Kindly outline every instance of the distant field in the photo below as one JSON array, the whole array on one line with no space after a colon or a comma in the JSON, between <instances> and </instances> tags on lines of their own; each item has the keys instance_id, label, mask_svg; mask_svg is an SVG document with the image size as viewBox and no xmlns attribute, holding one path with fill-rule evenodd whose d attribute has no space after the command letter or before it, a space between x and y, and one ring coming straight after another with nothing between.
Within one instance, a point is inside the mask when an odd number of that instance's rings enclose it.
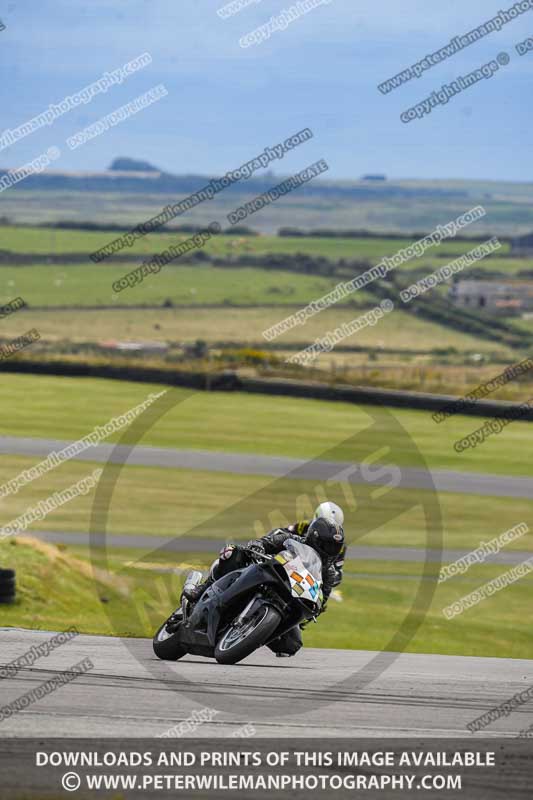
<instances>
[{"instance_id":1,"label":"distant field","mask_svg":"<svg viewBox=\"0 0 533 800\"><path fill-rule=\"evenodd\" d=\"M335 262L337 275L328 277L282 269L263 267L220 267L178 260L135 286L115 294L111 284L139 265L140 260L186 238L188 234L151 234L122 251L129 263L92 263L88 255L120 234L30 227L0 226L0 250L45 256L37 263L23 266L8 262L0 267L0 304L21 295L30 308L0 322L0 340L5 341L33 327L38 329L48 352L59 349L64 352L69 343L144 340L177 344L202 339L219 347L264 344L263 331L332 290L336 284L352 277L345 264L353 260L372 264L407 247L412 240L392 239L253 236L246 237L218 236L206 243L206 252L227 262L237 258L251 259L255 256L289 256L301 253ZM486 325L479 336L467 334L471 321L454 317L453 324L428 322L417 315L415 303L406 314L398 302L395 313L342 341L347 347L368 348L369 370L362 355L345 354L337 349L320 356L315 365L321 370L342 371L350 383L448 393L461 393L470 380L473 363L517 361L518 353L496 339L487 338L493 333ZM354 293L276 340L277 347L306 346L377 304L374 285ZM400 282L406 282L433 271L473 247L473 243L450 240L398 268ZM476 264L475 270L511 274L533 268L533 259L510 259L507 243L497 257ZM54 264L54 254L82 254L83 263ZM450 285L445 284L433 292L433 299L445 299ZM249 359L224 352L233 362L249 365ZM520 389L513 389L507 396L520 399ZM449 206L444 222L457 216ZM471 197L462 211L475 205ZM480 234L476 224L467 232ZM287 354L279 349L278 354L283 361ZM424 230L422 221L412 229ZM526 330L529 323L518 321ZM142 196L135 199L142 206Z\"/></svg>"},{"instance_id":2,"label":"distant field","mask_svg":"<svg viewBox=\"0 0 533 800\"><path fill-rule=\"evenodd\" d=\"M516 273L533 270L533 258L502 258L498 256L491 256L477 262L471 269L490 273L502 272L507 276L514 276ZM401 271L407 273L417 270L423 270L427 274L456 259L458 255L444 249L445 245L441 249L427 252L439 257L422 258L410 261L400 267ZM465 279L470 277L468 267L461 275ZM506 245L502 245L502 249L498 253L505 253ZM469 244L467 250L473 249L476 245Z\"/></svg>"},{"instance_id":3,"label":"distant field","mask_svg":"<svg viewBox=\"0 0 533 800\"><path fill-rule=\"evenodd\" d=\"M140 283L119 293L113 292L112 283L136 267L137 263L95 265L89 262L85 264L39 264L24 266L0 265L0 303L10 301L15 293L22 296L30 306L124 306L137 305L158 306L169 300L176 305L193 307L199 305L213 304L269 306L274 305L305 304L320 297L345 279L256 267L216 267L206 264L169 264L159 273L146 278ZM371 292L359 289L337 303L337 307L352 303L360 305L371 301ZM424 273L429 273L443 264L434 259L417 265L424 268ZM506 264L515 271L526 268L525 262L501 262L497 269L503 269ZM441 287L441 295L448 291L448 284ZM493 263L487 262L487 269L497 268Z\"/></svg>"},{"instance_id":4,"label":"distant field","mask_svg":"<svg viewBox=\"0 0 533 800\"><path fill-rule=\"evenodd\" d=\"M0 332L2 337L15 336L35 326L45 341L69 340L75 342L98 342L117 339L123 341L133 340L183 342L203 339L209 342L232 342L262 346L268 344L261 333L303 306L283 306L284 295L271 295L280 302L279 307L263 308L207 308L86 310L64 310L53 308L41 311L26 310L1 321ZM392 316L383 318L376 327L368 327L346 338L344 345L381 349L429 351L440 348L454 348L460 353L496 353L512 362L517 354L495 342L480 339L398 310ZM275 340L279 346L292 343L307 344L364 313L364 308L347 308L341 305L310 318L306 324L295 327ZM320 356L318 363L344 363L346 356L337 350ZM223 284L206 287L206 293L214 294ZM303 291L306 281L296 286L304 304ZM260 284L249 284L250 292L262 290ZM317 279L309 278L307 284L318 283ZM21 289L19 293L26 298L26 293ZM357 300L363 300L358 291Z\"/></svg>"},{"instance_id":5,"label":"distant field","mask_svg":"<svg viewBox=\"0 0 533 800\"><path fill-rule=\"evenodd\" d=\"M322 458L335 446L335 460L354 461L383 447L391 447L397 464L408 466L415 464L410 447L411 437L431 468L513 475L531 475L532 466L526 455L533 443L533 423L515 421L481 446L458 455L453 448L454 441L470 433L483 424L483 418L470 418L458 415L437 426L428 412L392 408L390 417L381 421L379 431L372 427L374 413L380 418L379 409L352 404L241 393L197 392L190 390L172 390L177 404L144 437L142 445L290 456L296 458ZM2 378L3 414L0 423L0 434L7 435L47 437L74 440L145 400L154 385L123 382L111 380L4 374ZM395 419L404 428L404 434L391 423ZM353 436L357 433L358 452L354 452Z\"/></svg>"},{"instance_id":6,"label":"distant field","mask_svg":"<svg viewBox=\"0 0 533 800\"><path fill-rule=\"evenodd\" d=\"M203 249L207 253L222 257L245 255L263 255L269 253L280 253L285 254L302 253L334 259L366 259L375 261L386 255L390 256L407 247L414 240L380 239L346 239L307 237L281 237L264 235L248 237L217 236L208 241ZM40 228L21 228L0 226L0 248L23 253L56 253L60 254L73 252L90 254L122 234L118 232L101 232ZM151 254L161 251L170 244L175 244L187 238L192 234L152 234L139 239L129 248L125 248L120 252L134 256ZM445 254L455 255L468 251L474 244L466 242L458 242L448 239L439 247L430 248L423 258L425 264L429 257ZM503 256L510 249L506 243L500 252ZM420 260L415 257L409 265L416 265Z\"/></svg>"},{"instance_id":7,"label":"distant field","mask_svg":"<svg viewBox=\"0 0 533 800\"><path fill-rule=\"evenodd\" d=\"M513 324L522 329L529 332L533 333L533 316L529 314L527 318L512 318Z\"/></svg>"},{"instance_id":8,"label":"distant field","mask_svg":"<svg viewBox=\"0 0 533 800\"><path fill-rule=\"evenodd\" d=\"M344 195L296 192L254 214L250 221L253 228L270 234L288 224L302 228L333 227L339 229L365 229L381 232L399 231L403 232L426 231L451 220L475 205L482 204L487 211L487 217L476 224L476 230L506 235L530 232L533 228L533 209L531 184L483 181L435 181L399 180L380 185L364 183L365 198ZM16 221L30 223L61 220L96 221L107 223L111 220L134 226L157 213L168 204L183 199L183 194L123 193L83 191L31 191L16 188L0 194L0 215ZM184 222L204 225L216 219L225 226L227 213L255 195L243 185L243 195L222 193L192 209L180 219ZM391 194L394 188L411 190L410 196ZM343 181L337 183L342 190L352 186L355 182ZM272 186L279 182L281 176L273 176ZM228 170L237 166L227 164Z\"/></svg>"},{"instance_id":9,"label":"distant field","mask_svg":"<svg viewBox=\"0 0 533 800\"><path fill-rule=\"evenodd\" d=\"M20 294L30 306L125 306L136 305L159 306L168 301L178 305L192 306L210 304L245 305L265 305L306 304L331 290L337 281L319 276L296 274L279 270L268 271L254 268L219 269L201 264L184 266L169 265L158 274L144 279L142 283L115 294L111 284L138 265L133 264L117 265L88 265L40 265L24 267L0 267L0 288L1 302L5 302ZM368 294L358 291L353 297L361 303L368 299Z\"/></svg>"}]
</instances>

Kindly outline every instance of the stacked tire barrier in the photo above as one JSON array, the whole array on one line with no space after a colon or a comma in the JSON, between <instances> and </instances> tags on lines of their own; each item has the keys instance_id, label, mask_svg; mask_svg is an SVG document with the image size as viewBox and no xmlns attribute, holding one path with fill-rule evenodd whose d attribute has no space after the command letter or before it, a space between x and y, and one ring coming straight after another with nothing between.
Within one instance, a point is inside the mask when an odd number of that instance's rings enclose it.
<instances>
[{"instance_id":1,"label":"stacked tire barrier","mask_svg":"<svg viewBox=\"0 0 533 800\"><path fill-rule=\"evenodd\" d=\"M15 601L16 593L15 571L11 569L4 569L0 568L0 604L10 604Z\"/></svg>"}]
</instances>

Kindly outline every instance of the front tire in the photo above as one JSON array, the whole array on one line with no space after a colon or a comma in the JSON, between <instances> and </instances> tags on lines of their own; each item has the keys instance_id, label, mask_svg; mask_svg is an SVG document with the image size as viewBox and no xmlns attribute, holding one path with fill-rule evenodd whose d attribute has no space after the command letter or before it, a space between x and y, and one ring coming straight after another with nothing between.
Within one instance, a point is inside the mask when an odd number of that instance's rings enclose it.
<instances>
[{"instance_id":1,"label":"front tire","mask_svg":"<svg viewBox=\"0 0 533 800\"><path fill-rule=\"evenodd\" d=\"M264 644L272 635L280 623L281 619L279 612L269 605L262 605L257 610L252 619L243 625L239 626L232 624L219 640L216 645L214 654L218 663L225 664L235 664L245 658Z\"/></svg>"},{"instance_id":2,"label":"front tire","mask_svg":"<svg viewBox=\"0 0 533 800\"><path fill-rule=\"evenodd\" d=\"M182 645L180 641L180 636L179 625L177 631L170 633L167 630L168 619L157 631L153 638L153 649L156 656L160 659L174 661L178 660L188 653L187 648Z\"/></svg>"}]
</instances>

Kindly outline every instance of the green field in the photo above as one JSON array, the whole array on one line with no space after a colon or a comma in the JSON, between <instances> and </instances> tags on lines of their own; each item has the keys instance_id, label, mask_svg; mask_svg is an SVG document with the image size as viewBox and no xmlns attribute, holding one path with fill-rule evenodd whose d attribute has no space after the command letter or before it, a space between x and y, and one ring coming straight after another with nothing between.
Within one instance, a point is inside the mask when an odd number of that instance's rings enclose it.
<instances>
[{"instance_id":1,"label":"green field","mask_svg":"<svg viewBox=\"0 0 533 800\"><path fill-rule=\"evenodd\" d=\"M1 321L0 337L6 341L33 327L40 331L46 353L69 352L69 343L139 340L171 343L174 349L169 357L175 364L184 343L201 339L219 349L214 359L249 368L251 362L235 352L247 346L263 347L263 331L332 290L335 285L352 277L349 262L360 262L353 274L409 246L411 239L283 237L269 235L213 237L205 246L205 253L225 260L225 266L177 261L132 288L115 293L111 284L139 265L137 260L187 238L189 234L153 234L136 241L132 248L124 248L121 255L132 260L125 263L91 263L88 255L121 233L10 226L0 226L0 247L15 254L0 271L0 303L21 295L32 310ZM337 349L316 359L317 376L342 371L345 382L458 395L473 379L472 360L510 364L519 358L508 343L511 333L498 332L484 321L474 328L470 319L455 310L453 323L439 316L449 288L446 283L431 295L441 303L436 322L418 315L415 303L406 312L398 299L395 314L342 340L345 347L371 351L374 369L364 369L360 355ZM376 305L386 284L355 292L276 340L275 346L308 345ZM393 277L403 274L402 281L428 274L472 247L473 242L449 240L400 266ZM232 260L298 253L329 260L329 264L306 264L310 272L294 271L295 265L287 261L286 269L272 269L268 261L262 266L232 267ZM496 258L488 258L475 267L479 272L512 274L532 268L533 259L510 258L507 242ZM54 264L54 255L73 253L85 259L80 263ZM51 263L16 264L16 253L50 259ZM288 354L281 352L275 368L283 374L291 374L283 364ZM513 387L497 396L521 399L521 392ZM381 351L395 354L393 361L380 357ZM415 365L409 362L413 354L424 358ZM456 216L449 207L446 217L452 220ZM328 278L316 273L331 270ZM391 297L396 297L396 288L391 285ZM475 225L468 233L480 233ZM414 230L425 229L421 222Z\"/></svg>"},{"instance_id":2,"label":"green field","mask_svg":"<svg viewBox=\"0 0 533 800\"><path fill-rule=\"evenodd\" d=\"M342 486L337 482L319 484L315 481L181 469L125 466L113 490L106 525L109 534L198 538L242 541L265 533L273 527L309 517L324 495L345 508L348 543L365 546L434 549L439 546L438 530L428 527L424 507L442 515L443 546L450 549L475 549L481 540L487 541L521 522L532 523L533 501L526 499L483 497L450 493L431 494L421 490L385 489L377 502L366 485ZM91 474L99 464L71 461L25 486L16 494L1 499L0 527L7 525L43 500ZM76 497L29 526L27 532L42 530L87 533L90 529L90 516L95 496L93 491L86 496ZM1 483L37 463L38 459L3 456L0 477ZM533 533L528 533L509 545L508 549L533 550ZM102 484L107 487L111 472Z\"/></svg>"},{"instance_id":3,"label":"green field","mask_svg":"<svg viewBox=\"0 0 533 800\"><path fill-rule=\"evenodd\" d=\"M360 259L376 261L385 256L391 256L413 243L415 239L341 238L257 236L233 236L226 235L212 237L202 249L207 253L219 257L233 257L251 255L306 253L310 255L326 257L333 260L346 259ZM121 231L91 231L47 228L6 226L0 228L0 245L2 249L18 253L48 253L52 254L79 253L90 254L122 235ZM147 235L135 241L133 246L124 248L120 253L135 256L153 254L190 237L189 233L158 233ZM414 258L408 265L426 263L429 258L455 256L470 250L476 244L450 239L444 241L440 247L431 247L421 259ZM509 251L509 244L503 244L499 254L503 255Z\"/></svg>"},{"instance_id":4,"label":"green field","mask_svg":"<svg viewBox=\"0 0 533 800\"><path fill-rule=\"evenodd\" d=\"M439 425L434 423L429 412L392 408L390 418L380 414L378 409L345 403L220 392L198 392L175 389L176 406L144 437L142 444L170 447L290 456L297 458L317 458L334 448L337 460L356 460L353 446L344 443L356 434L371 427L375 415L381 428L358 437L357 447L367 453L388 445L398 464L408 466L414 463L410 451L410 436L431 468L513 475L531 475L531 464L527 457L528 444L533 434L533 426L526 422L514 422L476 449L459 454L453 451L453 442L483 425L483 418L456 415ZM0 425L0 431L10 435L76 439L115 416L123 413L145 399L150 391L162 388L151 385L92 379L4 374L2 381L4 392L4 412ZM394 420L405 430L403 434Z\"/></svg>"},{"instance_id":5,"label":"green field","mask_svg":"<svg viewBox=\"0 0 533 800\"><path fill-rule=\"evenodd\" d=\"M497 254L477 263L481 270L489 272L501 272L510 277L520 272L533 271L533 259L529 258L503 258ZM497 253L505 253L505 247ZM436 264L434 268L438 268L441 264ZM467 272L464 277L468 277ZM532 278L529 276L529 280Z\"/></svg>"},{"instance_id":6,"label":"green field","mask_svg":"<svg viewBox=\"0 0 533 800\"><path fill-rule=\"evenodd\" d=\"M334 453L334 460L356 461L359 449L366 455L386 446L398 464L408 466L417 463L412 454L411 439L419 449L430 468L515 475L531 475L531 465L523 455L533 437L533 426L526 422L514 422L476 449L457 454L453 448L453 443L482 425L483 419L456 415L439 425L435 424L429 412L393 408L387 416L370 407L316 400L233 393L204 392L176 389L172 391L176 404L144 437L141 443L154 446L291 456L297 458L324 458L325 453ZM4 435L31 436L75 440L136 405L161 387L110 380L5 374L2 379L4 410L0 431ZM26 401L32 396L39 397L38 408ZM373 415L377 418L378 430L373 428ZM356 446L349 442L358 433Z\"/></svg>"},{"instance_id":7,"label":"green field","mask_svg":"<svg viewBox=\"0 0 533 800\"><path fill-rule=\"evenodd\" d=\"M199 338L211 343L235 342L243 345L254 344L260 348L267 345L263 332L303 307L292 306L230 308L128 309L106 310L88 309L68 310L51 308L44 310L26 310L3 320L0 327L1 338L15 337L32 328L36 328L45 341L98 342L111 340L138 341L191 342ZM517 360L516 353L505 346L469 335L397 310L393 316L384 317L375 328L365 328L343 340L344 346L399 351L410 350L429 353L442 347L453 348L459 353L473 353L496 354L510 363ZM349 323L371 307L367 306L359 309L342 307L327 310L309 319L306 324L295 327L276 339L275 343L278 348L294 343L305 346L345 323ZM330 365L332 358L341 363L341 351L336 350L335 355L324 353L317 362ZM498 372L498 367L490 367L491 375Z\"/></svg>"},{"instance_id":8,"label":"green field","mask_svg":"<svg viewBox=\"0 0 533 800\"><path fill-rule=\"evenodd\" d=\"M427 547L426 526L421 500L441 509L445 546L449 548L472 548L514 525L531 519L532 502L525 499L495 498L445 493L433 498L421 491L392 489L376 504L363 486L345 487L333 482L320 488L316 481L275 479L267 476L133 466L125 466L113 494L107 530L112 533L217 538L249 538L258 524L258 532L309 515L324 494L345 507L350 541L374 546ZM518 454L531 434L532 426L516 422L472 454L457 455L451 448L446 425L436 425L425 412L394 410L390 413L409 431L408 435L393 427L392 417L378 417L377 430L372 430L372 410L350 405L307 400L230 394L194 393L175 390L177 405L141 440L142 445L250 453L258 452L296 457L356 461L372 457L380 462L416 466L409 444L411 435L431 467L509 474L529 474L529 466ZM4 375L5 416L1 431L4 435L51 437L74 441L136 405L158 387L112 381ZM1 521L4 526L42 500L87 475L98 465L72 460L0 501ZM73 500L32 525L30 529L87 532L93 494ZM40 461L36 458L4 455L0 467L0 484ZM533 549L533 535L527 535L514 545L517 549ZM457 416L454 424L472 431L473 420ZM39 396L39 409L30 408L23 398ZM359 433L350 444L345 441ZM107 440L117 441L118 433Z\"/></svg>"},{"instance_id":9,"label":"green field","mask_svg":"<svg viewBox=\"0 0 533 800\"><path fill-rule=\"evenodd\" d=\"M256 268L229 268L219 269L198 264L185 266L169 265L157 275L153 275L136 286L115 294L111 285L138 265L133 264L119 265L38 265L23 267L1 267L0 282L2 303L21 295L29 306L47 307L122 306L160 306L168 300L177 305L191 306L202 305L254 306L295 304L304 305L331 290L338 281L318 276L296 274L279 270L267 271ZM368 294L358 291L354 297L358 303L368 302Z\"/></svg>"}]
</instances>

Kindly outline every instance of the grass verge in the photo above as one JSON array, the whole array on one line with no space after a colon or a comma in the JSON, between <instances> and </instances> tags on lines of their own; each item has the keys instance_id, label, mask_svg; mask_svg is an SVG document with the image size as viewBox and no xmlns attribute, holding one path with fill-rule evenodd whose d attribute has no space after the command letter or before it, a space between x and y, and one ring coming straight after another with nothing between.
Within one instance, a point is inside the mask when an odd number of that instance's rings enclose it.
<instances>
[{"instance_id":1,"label":"grass verge","mask_svg":"<svg viewBox=\"0 0 533 800\"><path fill-rule=\"evenodd\" d=\"M388 459L401 466L418 465L411 450L413 441L430 468L508 475L531 475L533 468L524 455L533 444L533 424L526 422L514 422L479 446L459 454L454 451L454 442L482 426L485 419L455 415L438 426L433 420L430 412L391 408L386 415L371 407L317 400L238 393L204 392L174 389L176 404L144 437L140 444L165 447L286 456L306 459L323 457L335 447L335 460L357 461L383 448L388 448ZM160 386L99 379L3 374L2 379L3 412L0 428L1 435L56 438L74 440L87 434L97 425L103 425L113 417L124 413L146 399L150 392L161 390ZM352 439L358 433L356 452ZM116 433L108 441L117 441Z\"/></svg>"}]
</instances>

